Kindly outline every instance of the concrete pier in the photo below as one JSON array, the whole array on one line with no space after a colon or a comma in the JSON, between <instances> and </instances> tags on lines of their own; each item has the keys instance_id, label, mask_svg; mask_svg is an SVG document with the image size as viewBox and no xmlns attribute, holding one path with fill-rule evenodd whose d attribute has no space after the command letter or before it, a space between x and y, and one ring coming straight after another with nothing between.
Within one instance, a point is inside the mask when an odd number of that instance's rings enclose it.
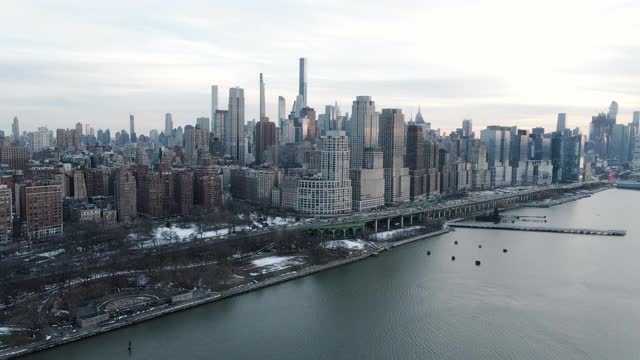
<instances>
[{"instance_id":1,"label":"concrete pier","mask_svg":"<svg viewBox=\"0 0 640 360\"><path fill-rule=\"evenodd\" d=\"M602 230L592 229L570 228L546 227L536 227L517 225L498 224L470 223L461 223L448 223L449 227L484 229L497 230L527 231L542 232L577 234L589 235L612 236L626 236L626 230Z\"/></svg>"}]
</instances>

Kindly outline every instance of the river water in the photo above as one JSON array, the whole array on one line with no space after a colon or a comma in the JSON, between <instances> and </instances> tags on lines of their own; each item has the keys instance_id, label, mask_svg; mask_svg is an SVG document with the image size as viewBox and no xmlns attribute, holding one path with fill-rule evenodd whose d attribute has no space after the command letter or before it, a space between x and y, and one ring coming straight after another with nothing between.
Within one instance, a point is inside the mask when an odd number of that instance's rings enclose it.
<instances>
[{"instance_id":1,"label":"river water","mask_svg":"<svg viewBox=\"0 0 640 360\"><path fill-rule=\"evenodd\" d=\"M607 190L588 198L547 209L518 209L511 213L548 215L549 225L606 229L627 229L627 237L615 237L465 229L400 247L378 257L143 323L29 356L31 359L422 359L640 359L640 283L637 278L640 273L640 192L629 190ZM133 354L126 353L129 339L133 342ZM481 266L475 266L475 260L481 260Z\"/></svg>"}]
</instances>

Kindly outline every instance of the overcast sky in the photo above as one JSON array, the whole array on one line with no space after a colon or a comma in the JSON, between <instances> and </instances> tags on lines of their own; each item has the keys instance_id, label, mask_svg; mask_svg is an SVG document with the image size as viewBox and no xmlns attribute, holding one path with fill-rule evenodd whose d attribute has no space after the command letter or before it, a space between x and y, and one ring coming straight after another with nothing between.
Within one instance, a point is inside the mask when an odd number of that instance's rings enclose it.
<instances>
[{"instance_id":1,"label":"overcast sky","mask_svg":"<svg viewBox=\"0 0 640 360\"><path fill-rule=\"evenodd\" d=\"M90 123L95 128L128 129L128 113L136 115L138 133L146 133L153 128L163 129L165 112L173 113L175 126L195 123L196 116L210 116L210 84L219 84L221 109L226 107L229 86L245 87L246 121L258 116L258 74L263 71L266 83L267 115L275 120L278 95L286 97L288 112L297 93L298 57L308 57L309 104L322 113L325 105L337 100L343 112L351 112L351 103L357 95L371 95L379 108L401 107L408 118L421 104L423 116L436 127L454 130L466 116L473 119L476 130L490 124L555 127L556 112L567 112L568 126L586 128L592 114L605 110L613 99L620 104L619 122L631 122L631 112L640 108L640 1L541 0L531 1L404 0L190 1L62 1L3 0L0 12L0 128L8 132L14 114L20 118L23 131L46 125L51 129L74 126L75 122Z\"/></svg>"}]
</instances>

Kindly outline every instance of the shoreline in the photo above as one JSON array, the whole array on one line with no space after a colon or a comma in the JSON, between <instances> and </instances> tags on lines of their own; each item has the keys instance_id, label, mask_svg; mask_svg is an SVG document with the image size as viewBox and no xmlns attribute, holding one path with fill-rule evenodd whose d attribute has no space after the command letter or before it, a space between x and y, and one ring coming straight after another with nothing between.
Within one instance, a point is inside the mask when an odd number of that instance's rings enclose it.
<instances>
[{"instance_id":1,"label":"shoreline","mask_svg":"<svg viewBox=\"0 0 640 360\"><path fill-rule=\"evenodd\" d=\"M381 245L378 250L370 251L360 255L333 261L326 264L313 266L276 276L255 284L248 284L226 290L217 294L179 304L165 308L134 316L123 321L92 328L85 331L79 331L75 334L65 338L53 340L43 340L33 343L21 348L12 348L0 353L0 360L22 357L31 354L85 339L153 319L236 296L282 283L308 276L317 273L353 263L372 257L376 257L381 253L396 247L448 233L450 229L443 229L415 236L406 239Z\"/></svg>"}]
</instances>

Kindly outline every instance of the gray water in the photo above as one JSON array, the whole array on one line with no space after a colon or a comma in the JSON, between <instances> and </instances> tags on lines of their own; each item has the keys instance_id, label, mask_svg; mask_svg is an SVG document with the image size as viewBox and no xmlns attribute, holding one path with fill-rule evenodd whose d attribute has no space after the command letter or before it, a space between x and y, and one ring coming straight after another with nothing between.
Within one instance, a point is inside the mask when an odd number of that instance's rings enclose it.
<instances>
[{"instance_id":1,"label":"gray water","mask_svg":"<svg viewBox=\"0 0 640 360\"><path fill-rule=\"evenodd\" d=\"M640 192L627 190L607 190L589 198L547 209L521 209L513 212L550 216L550 225L559 226L628 230L627 237L614 237L461 229L445 235L403 246L381 256L158 319L32 355L31 359L397 359L640 359L640 283L637 279L640 269L640 227L639 223ZM127 342L133 341L134 353L127 355ZM475 260L481 260L482 266L474 266Z\"/></svg>"}]
</instances>

